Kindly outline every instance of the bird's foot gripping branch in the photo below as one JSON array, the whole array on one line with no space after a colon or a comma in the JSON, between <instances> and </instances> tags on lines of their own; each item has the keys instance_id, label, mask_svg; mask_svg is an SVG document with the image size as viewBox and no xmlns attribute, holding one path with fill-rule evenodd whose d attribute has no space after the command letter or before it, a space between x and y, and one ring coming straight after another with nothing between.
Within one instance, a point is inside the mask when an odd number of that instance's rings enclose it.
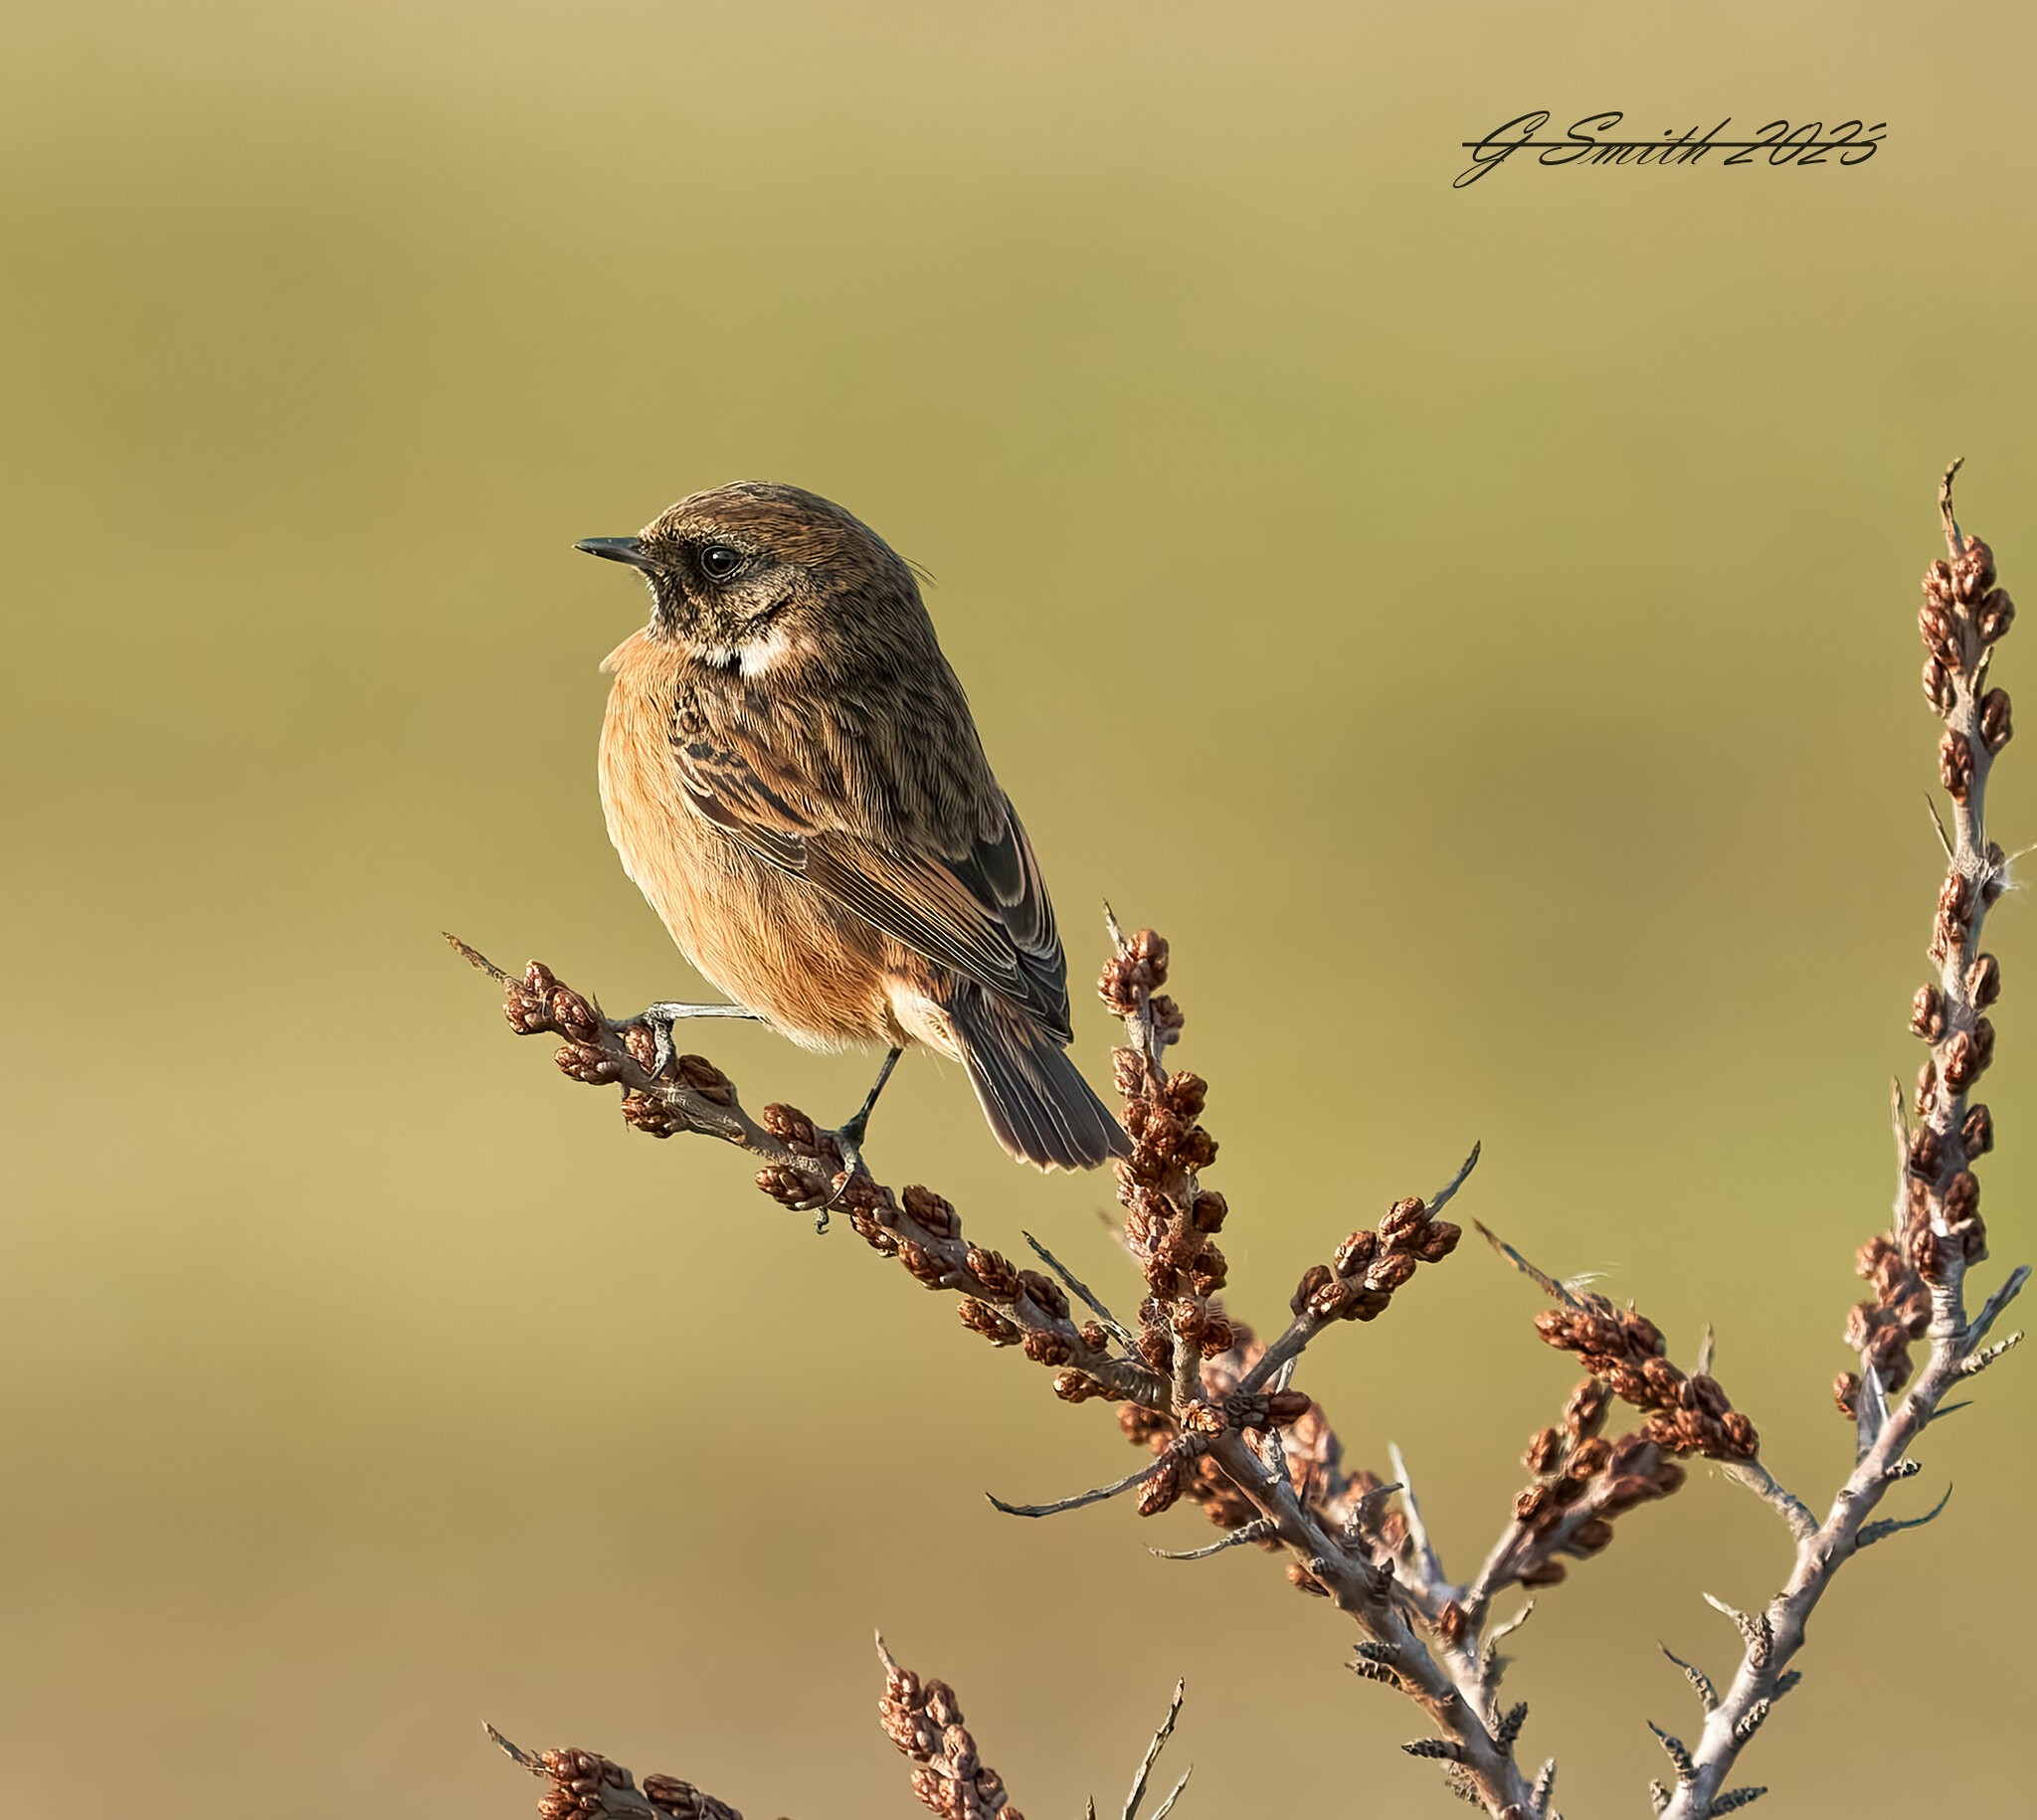
<instances>
[{"instance_id":1,"label":"bird's foot gripping branch","mask_svg":"<svg viewBox=\"0 0 2037 1820\"><path fill-rule=\"evenodd\" d=\"M686 1131L720 1138L751 1154L758 1188L789 1208L833 1195L859 1238L929 1290L954 1296L962 1327L1044 1367L1062 1401L1114 1403L1123 1436L1149 1456L1124 1476L1045 1503L992 1500L1010 1515L1034 1519L1123 1498L1144 1518L1194 1503L1221 1533L1205 1547L1153 1552L1188 1563L1243 1547L1281 1556L1289 1583L1335 1610L1355 1629L1353 1671L1410 1700L1427 1729L1401 1748L1440 1764L1452 1791L1500 1820L1551 1820L1556 1762L1519 1759L1528 1707L1500 1699L1509 1662L1498 1646L1533 1610L1533 1597L1610 1545L1630 1513L1682 1489L1689 1458L1703 1458L1768 1503L1786 1530L1791 1565L1778 1591L1758 1610L1710 1601L1729 1620L1741 1661L1725 1683L1671 1654L1700 1710L1692 1742L1656 1727L1671 1773L1652 1787L1657 1810L1683 1820L1733 1813L1764 1792L1725 1778L1801 1674L1793 1665L1812 1609L1853 1554L1930 1517L1877 1518L1886 1494L1919 1471L1907 1451L1961 1386L2013 1344L1987 1337L2028 1273L2018 1268L1969 1316L1964 1284L1986 1253L1974 1164L1993 1144L1993 1116L1969 1095L1992 1055L2000 967L1980 946L1982 923L2006 884L2007 861L1983 827L1985 783L2010 731L2008 699L1987 674L2013 614L1986 548L1952 521L1949 472L1941 491L1949 553L1925 578L1926 695L1945 723L1939 775L1954 807L1929 946L1936 977L1916 997L1911 1027L1930 1046L1912 1111L1897 1103L1899 1178L1893 1225L1861 1248L1857 1268L1873 1287L1846 1330L1860 1367L1838 1380L1838 1400L1857 1436L1856 1465L1821 1517L1781 1485L1761 1456L1759 1433L1714 1374L1711 1334L1686 1367L1645 1315L1546 1273L1488 1231L1487 1238L1549 1298L1533 1330L1583 1367L1557 1420L1530 1437L1523 1485L1475 1573L1453 1579L1432 1544L1398 1449L1387 1474L1350 1467L1326 1410L1293 1381L1309 1348L1329 1327L1373 1322L1458 1247L1459 1228L1441 1215L1469 1177L1477 1152L1434 1195L1397 1201L1302 1275L1279 1332L1262 1338L1233 1309L1229 1267L1219 1243L1232 1209L1203 1179L1216 1159L1204 1078L1168 1065L1184 1026L1164 939L1112 926L1099 994L1126 1033L1112 1063L1131 1153L1115 1165L1124 1244L1142 1279L1140 1300L1124 1318L1028 1234L1036 1263L1025 1267L966 1237L958 1209L930 1187L892 1188L843 1168L839 1146L791 1106L746 1113L729 1078L699 1055L660 1056L648 1028L609 1025L593 1002L535 964L514 978L456 945L503 984L512 1028L561 1037L554 1060L572 1079L621 1086L626 1121L660 1138ZM1005 1796L977 1781L974 1752L936 1737L930 1682L911 1732L927 1752L962 1750L946 1770L923 1754L914 1789L937 1814L997 1814ZM893 1682L890 1709L918 1684L887 1663ZM1620 1405L1636 1412L1625 1432L1608 1433ZM1531 1595L1504 1615L1496 1608L1515 1587Z\"/></svg>"}]
</instances>

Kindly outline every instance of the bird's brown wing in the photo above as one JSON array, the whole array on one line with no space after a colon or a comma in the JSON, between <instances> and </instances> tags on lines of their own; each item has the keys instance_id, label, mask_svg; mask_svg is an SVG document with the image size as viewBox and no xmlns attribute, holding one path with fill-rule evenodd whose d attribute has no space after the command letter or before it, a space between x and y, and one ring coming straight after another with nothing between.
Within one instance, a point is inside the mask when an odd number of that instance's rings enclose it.
<instances>
[{"instance_id":1,"label":"bird's brown wing","mask_svg":"<svg viewBox=\"0 0 2037 1820\"><path fill-rule=\"evenodd\" d=\"M1064 959L1044 881L1021 825L1003 793L977 826L943 841L883 839L851 806L816 795L810 780L800 777L748 728L725 730L718 740L673 743L682 791L691 808L768 863L806 879L903 946L1027 1010L1063 1043L1071 1036Z\"/></svg>"}]
</instances>

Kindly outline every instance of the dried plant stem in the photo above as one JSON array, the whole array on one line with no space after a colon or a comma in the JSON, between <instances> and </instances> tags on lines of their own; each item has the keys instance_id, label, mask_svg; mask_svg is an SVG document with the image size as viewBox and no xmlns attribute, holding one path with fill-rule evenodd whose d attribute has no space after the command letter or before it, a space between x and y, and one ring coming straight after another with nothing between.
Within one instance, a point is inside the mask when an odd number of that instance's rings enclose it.
<instances>
[{"instance_id":1,"label":"dried plant stem","mask_svg":"<svg viewBox=\"0 0 2037 1820\"><path fill-rule=\"evenodd\" d=\"M1960 1385L2002 1356L2020 1336L1988 1337L2030 1273L2019 1267L1969 1319L1965 1279L1987 1251L1973 1163L1993 1145L1992 1116L1968 1094L1992 1058L2000 969L1979 944L1986 912L2006 888L2008 860L1984 829L1985 785L2011 730L2008 695L1987 683L1994 649L2014 619L1985 544L1958 532L1948 469L1940 493L1949 555L1925 577L1926 694L1944 722L1939 775L1952 808L1930 950L1937 978L1916 995L1911 1027L1930 1047L1909 1119L1900 1090L1891 1112L1900 1169L1894 1222L1856 1260L1875 1293L1848 1318L1860 1369L1834 1387L1857 1436L1856 1465L1821 1520L1763 1464L1757 1429L1716 1379L1710 1330L1689 1371L1670 1361L1661 1331L1636 1310L1547 1273L1489 1231L1494 1248L1550 1299L1534 1323L1546 1344L1575 1356L1583 1371L1560 1418L1531 1437L1510 1519L1469 1583L1448 1579L1396 1447L1393 1484L1343 1467L1343 1448L1322 1407L1292 1383L1309 1348L1331 1326L1376 1320L1415 1274L1452 1254L1459 1229L1436 1216L1465 1183L1478 1150L1430 1200L1402 1199L1301 1277L1284 1328L1263 1344L1219 1300L1229 1269L1216 1240L1230 1209L1202 1180L1217 1148L1202 1121L1207 1083L1165 1065L1184 1015L1167 995L1168 944L1107 917L1112 948L1099 991L1127 1036L1112 1058L1133 1150L1116 1168L1123 1239L1146 1292L1125 1320L1029 1234L1043 1273L966 1240L957 1209L932 1190L845 1172L838 1138L782 1104L750 1117L727 1076L700 1055L664 1056L642 1024L615 1025L539 963L512 977L458 940L455 949L501 984L512 1028L562 1037L554 1062L574 1080L621 1087L626 1121L651 1136L712 1135L752 1156L758 1187L789 1209L838 1205L859 1238L927 1289L954 1295L965 1328L1051 1370L1057 1397L1114 1403L1124 1435L1154 1456L1136 1471L1050 1504L992 1503L1010 1514L1042 1519L1123 1497L1145 1518L1192 1501L1223 1534L1206 1547L1153 1552L1192 1562L1247 1547L1286 1556L1289 1583L1323 1599L1357 1626L1356 1671L1409 1698L1436 1731L1402 1748L1443 1764L1451 1790L1497 1820L1552 1820L1553 1759L1529 1780L1514 1757L1527 1707L1500 1708L1501 1641L1534 1607L1494 1624L1494 1601L1510 1587L1546 1588L1609 1545L1625 1512L1676 1493L1696 1455L1768 1503L1792 1538L1792 1569L1764 1610L1748 1614L1712 1601L1738 1628L1743 1658L1726 1688L1675 1656L1704 1712L1695 1744L1655 1729L1675 1781L1655 1786L1657 1812L1675 1820L1716 1820L1761 1794L1724 1780L1797 1674L1806 1623L1841 1565L1861 1548L1937 1517L1876 1518L1888 1488L1919 1471L1907 1452ZM916 1764L915 1791L943 1816L1015 1815L963 1727L951 1690L901 1670L886 1656L885 1727ZM530 1756L504 1748L556 1785L555 1815L714 1820L730 1811L667 1777L644 1784L584 1751ZM1179 1708L1180 1690L1124 1809L1134 1816ZM1602 1432L1620 1403L1640 1413L1627 1433ZM1914 1345L1929 1350L1912 1382Z\"/></svg>"},{"instance_id":2,"label":"dried plant stem","mask_svg":"<svg viewBox=\"0 0 2037 1820\"><path fill-rule=\"evenodd\" d=\"M1440 1758L1455 1766L1469 1793L1491 1814L1527 1820L1536 1813L1527 1781L1487 1723L1488 1703L1480 1672L1464 1651L1440 1658L1427 1648L1410 1619L1390 1565L1377 1565L1355 1553L1325 1530L1291 1488L1260 1466L1240 1438L1226 1435L1211 1450L1218 1463L1273 1526L1275 1535L1309 1579L1380 1651L1367 1656L1390 1671L1399 1687L1429 1719L1449 1751Z\"/></svg>"},{"instance_id":3,"label":"dried plant stem","mask_svg":"<svg viewBox=\"0 0 2037 1820\"><path fill-rule=\"evenodd\" d=\"M1177 1682L1167 1715L1154 1735L1140 1763L1123 1807L1121 1820L1137 1820L1138 1811L1144 1799L1152 1772L1179 1720L1186 1694L1185 1682ZM1184 1773L1157 1812L1154 1820L1163 1820L1186 1785L1190 1775Z\"/></svg>"},{"instance_id":4,"label":"dried plant stem","mask_svg":"<svg viewBox=\"0 0 2037 1820\"><path fill-rule=\"evenodd\" d=\"M2006 885L2006 858L1986 834L1983 804L1992 762L2009 737L2008 697L1986 687L1994 647L2014 617L2007 597L1994 588L1992 556L1978 540L1961 536L1951 505L1955 461L1944 473L1939 496L1949 559L1928 572L1921 625L1930 654L1925 677L1928 696L1945 721L1940 778L1952 802L1952 837L1931 943L1939 983L1919 993L1912 1026L1934 1046L1919 1085L1919 1129L1904 1145L1896 1240L1929 1292L1929 1359L1908 1395L1892 1407L1886 1402L1893 1375L1866 1350L1856 1399L1862 1454L1820 1526L1799 1540L1790 1575L1763 1613L1744 1621L1744 1657L1728 1691L1708 1715L1690 1763L1663 1810L1670 1820L1706 1820L1741 1751L1762 1723L1803 1641L1807 1621L1845 1561L1885 1533L1869 1521L1890 1487L1909 1476L1907 1453L1980 1356L1987 1331L2027 1280L2027 1266L2015 1270L1974 1320L1964 1313L1963 1288L1969 1266L1985 1255L1976 1183L1967 1164L1992 1142L1992 1118L1967 1106L1967 1090L1992 1056L1993 1030L1984 1012L1998 991L1999 971L1979 947L1985 914Z\"/></svg>"},{"instance_id":5,"label":"dried plant stem","mask_svg":"<svg viewBox=\"0 0 2037 1820\"><path fill-rule=\"evenodd\" d=\"M625 1767L597 1753L573 1747L530 1752L516 1745L490 1725L484 1728L491 1740L518 1765L549 1784L539 1801L540 1820L743 1820L735 1809L674 1776L647 1774L641 1787Z\"/></svg>"},{"instance_id":6,"label":"dried plant stem","mask_svg":"<svg viewBox=\"0 0 2037 1820\"><path fill-rule=\"evenodd\" d=\"M1377 1316L1421 1259L1446 1255L1456 1230L1430 1216L1468 1178L1476 1150L1431 1202L1398 1202L1380 1232L1353 1235L1348 1277L1318 1266L1295 1297L1295 1318L1271 1349L1208 1353L1222 1318L1209 1312L1131 1335L1079 1281L1072 1287L1103 1318L1078 1328L1060 1285L965 1241L955 1209L923 1188L894 1193L866 1177L844 1183L831 1140L791 1107L769 1106L760 1121L745 1113L732 1082L704 1058L682 1054L654 1073L652 1046L640 1026L611 1027L596 1005L537 963L514 977L451 936L457 952L505 988L508 1020L520 1033L564 1036L554 1062L575 1080L620 1086L629 1123L657 1137L684 1132L719 1137L762 1162L758 1185L793 1207L834 1188L860 1237L900 1261L926 1286L959 1294L966 1323L1061 1371L1054 1387L1071 1401L1098 1395L1145 1412L1172 1437L1157 1462L1092 1491L1043 1505L992 1502L1017 1516L1047 1517L1137 1490L1142 1515L1224 1486L1258 1525L1253 1539L1292 1557L1297 1584L1327 1593L1371 1641L1390 1650L1396 1681L1437 1726L1458 1779L1490 1812L1529 1815L1528 1788L1490 1725L1476 1656L1462 1647L1432 1655L1413 1623L1437 1618L1439 1601L1394 1576L1393 1551L1344 1522L1374 1479L1335 1483L1326 1474L1340 1450L1312 1400L1283 1384L1308 1345L1341 1319ZM1199 1106L1202 1084L1190 1075L1171 1083L1161 1058L1181 1020L1179 1010L1152 991L1165 977L1165 943L1116 932L1119 1007L1133 1046L1123 1054L1151 1108L1133 1164L1149 1181L1125 1185L1148 1221L1149 1273L1182 1274L1159 1256L1169 1226L1221 1277L1214 1246L1204 1235L1222 1199L1198 1184L1192 1161L1215 1149L1165 1105ZM1297 1490L1285 1439L1272 1448L1272 1468L1244 1434L1307 1417L1309 1498ZM1188 1477L1200 1459L1217 1476L1200 1492ZM1060 1278L1070 1280L1057 1259L1041 1254ZM1190 1255L1171 1239L1169 1257ZM1195 1212L1193 1236L1180 1208Z\"/></svg>"}]
</instances>

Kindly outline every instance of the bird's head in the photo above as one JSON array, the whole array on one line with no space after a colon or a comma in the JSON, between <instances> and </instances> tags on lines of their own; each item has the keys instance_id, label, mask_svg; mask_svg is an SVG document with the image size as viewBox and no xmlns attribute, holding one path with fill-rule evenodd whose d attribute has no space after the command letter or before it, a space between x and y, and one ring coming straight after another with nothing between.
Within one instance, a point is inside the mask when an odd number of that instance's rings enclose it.
<instances>
[{"instance_id":1,"label":"bird's head","mask_svg":"<svg viewBox=\"0 0 2037 1820\"><path fill-rule=\"evenodd\" d=\"M841 644L889 643L930 631L911 569L874 532L839 506L794 486L762 482L736 482L682 498L634 537L586 539L576 549L630 565L644 574L653 599L649 636L678 642L699 661L746 675L826 656Z\"/></svg>"}]
</instances>

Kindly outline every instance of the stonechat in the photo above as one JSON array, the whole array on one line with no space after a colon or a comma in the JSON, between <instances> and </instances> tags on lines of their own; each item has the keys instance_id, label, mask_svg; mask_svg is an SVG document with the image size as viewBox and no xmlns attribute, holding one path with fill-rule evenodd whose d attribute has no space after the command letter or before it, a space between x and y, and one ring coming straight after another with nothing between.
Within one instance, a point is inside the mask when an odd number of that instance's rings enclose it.
<instances>
[{"instance_id":1,"label":"stonechat","mask_svg":"<svg viewBox=\"0 0 2037 1820\"><path fill-rule=\"evenodd\" d=\"M791 485L741 481L683 498L634 537L586 539L576 548L640 570L652 598L649 621L605 660L613 679L600 746L600 787L609 833L626 867L692 966L733 1003L653 1005L644 1014L668 1055L672 1020L691 1015L752 1016L814 1049L882 1044L888 1054L863 1106L838 1132L852 1174L875 1102L903 1049L917 1040L962 1063L992 1131L1010 1154L1044 1168L1091 1168L1130 1149L1124 1133L1065 1053L1071 1034L1064 959L1046 886L1022 825L988 764L961 685L942 652L912 570L881 538L841 507Z\"/></svg>"}]
</instances>

